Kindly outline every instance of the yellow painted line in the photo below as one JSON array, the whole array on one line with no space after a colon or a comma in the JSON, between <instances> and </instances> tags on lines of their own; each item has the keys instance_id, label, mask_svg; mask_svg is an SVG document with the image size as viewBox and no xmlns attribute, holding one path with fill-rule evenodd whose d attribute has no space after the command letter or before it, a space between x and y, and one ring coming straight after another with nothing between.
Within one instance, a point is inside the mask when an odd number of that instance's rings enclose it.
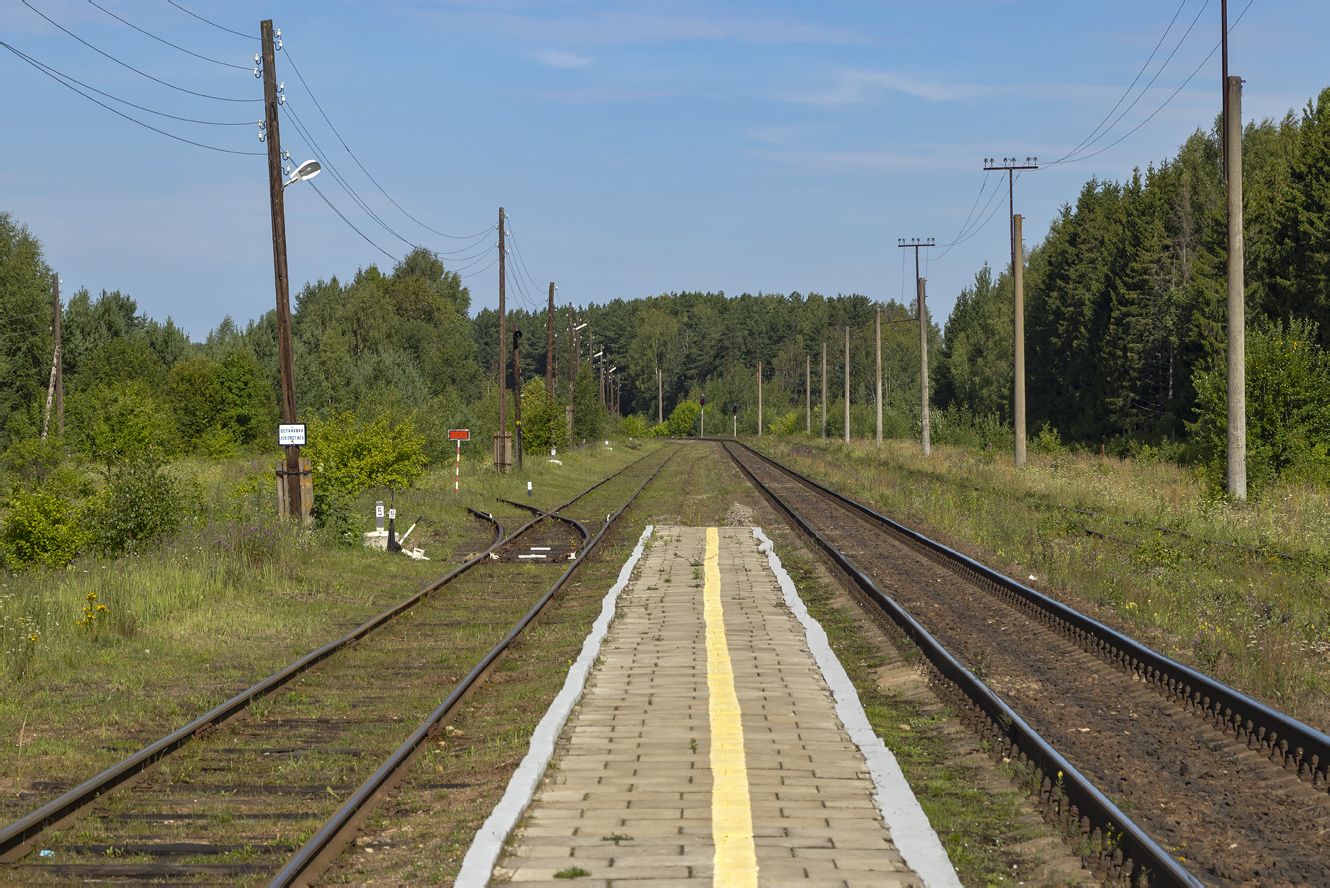
<instances>
[{"instance_id":1,"label":"yellow painted line","mask_svg":"<svg viewBox=\"0 0 1330 888\"><path fill-rule=\"evenodd\" d=\"M707 528L705 563L704 607L707 648L707 671L709 695L710 761L713 781L712 796L713 841L714 845L713 884L730 888L746 888L757 885L757 870L741 717L724 625L719 566L719 535L716 527Z\"/></svg>"}]
</instances>

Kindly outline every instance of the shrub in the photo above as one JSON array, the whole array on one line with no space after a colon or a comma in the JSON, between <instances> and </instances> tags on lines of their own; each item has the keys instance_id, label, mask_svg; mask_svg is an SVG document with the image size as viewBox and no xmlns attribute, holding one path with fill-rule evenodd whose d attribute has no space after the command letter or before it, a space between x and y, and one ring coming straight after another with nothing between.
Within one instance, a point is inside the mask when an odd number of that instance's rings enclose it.
<instances>
[{"instance_id":1,"label":"shrub","mask_svg":"<svg viewBox=\"0 0 1330 888\"><path fill-rule=\"evenodd\" d=\"M423 474L426 463L423 436L419 435L410 421L393 425L385 415L365 424L352 413L347 412L322 420L311 418L307 425L307 445L304 453L310 460L315 488L314 517L319 526L342 540L353 539L356 525L353 511L355 496L373 486L401 489L409 487Z\"/></svg>"},{"instance_id":2,"label":"shrub","mask_svg":"<svg viewBox=\"0 0 1330 888\"><path fill-rule=\"evenodd\" d=\"M79 515L67 500L53 493L36 491L18 493L10 500L8 513L0 530L0 541L3 545L5 566L10 569L25 569L34 565L56 568L64 567L72 561L86 543L86 535Z\"/></svg>"},{"instance_id":3,"label":"shrub","mask_svg":"<svg viewBox=\"0 0 1330 888\"><path fill-rule=\"evenodd\" d=\"M152 450L141 456L110 466L106 487L87 505L87 526L93 548L108 555L124 555L177 530L197 503L198 494L166 473L163 461Z\"/></svg>"},{"instance_id":4,"label":"shrub","mask_svg":"<svg viewBox=\"0 0 1330 888\"><path fill-rule=\"evenodd\" d=\"M670 415L666 423L667 435L673 437L687 437L692 435L698 426L698 418L701 412L701 405L697 402L690 400L684 400L679 402Z\"/></svg>"},{"instance_id":5,"label":"shrub","mask_svg":"<svg viewBox=\"0 0 1330 888\"><path fill-rule=\"evenodd\" d=\"M1256 497L1264 489L1283 480L1299 479L1322 483L1330 482L1330 356L1317 345L1317 327L1313 322L1296 319L1288 323L1259 324L1249 331L1246 342L1247 483L1249 496ZM1227 488L1227 368L1217 365L1194 375L1198 398L1198 420L1188 430L1204 452L1204 476L1213 493Z\"/></svg>"}]
</instances>

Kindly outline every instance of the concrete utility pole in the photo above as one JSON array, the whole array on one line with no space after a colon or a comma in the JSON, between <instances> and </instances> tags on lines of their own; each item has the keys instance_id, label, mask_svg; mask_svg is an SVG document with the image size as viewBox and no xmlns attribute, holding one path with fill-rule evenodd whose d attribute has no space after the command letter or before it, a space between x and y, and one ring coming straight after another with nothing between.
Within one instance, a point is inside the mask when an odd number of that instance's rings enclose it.
<instances>
[{"instance_id":1,"label":"concrete utility pole","mask_svg":"<svg viewBox=\"0 0 1330 888\"><path fill-rule=\"evenodd\" d=\"M555 382L554 368L556 359L555 355L553 322L554 318L554 299L555 283L550 281L548 295L547 324L547 362L546 379L547 395L552 402Z\"/></svg>"},{"instance_id":2,"label":"concrete utility pole","mask_svg":"<svg viewBox=\"0 0 1330 888\"><path fill-rule=\"evenodd\" d=\"M1023 334L1023 261L1018 217L1014 213L1014 171L1039 169L1037 157L1027 157L1023 163L1014 158L1003 158L1001 162L991 158L985 159L984 166L985 171L1007 171L1009 181L1009 210L1011 241L1011 269L1014 291L1014 332L1019 364L1014 370L1015 379L1014 416L1016 427L1014 431L1015 464L1019 467L1026 465L1026 435L1025 420Z\"/></svg>"},{"instance_id":3,"label":"concrete utility pole","mask_svg":"<svg viewBox=\"0 0 1330 888\"><path fill-rule=\"evenodd\" d=\"M827 359L826 352L827 346L825 340L822 347L822 384L821 407L821 437L824 441L827 436Z\"/></svg>"},{"instance_id":4,"label":"concrete utility pole","mask_svg":"<svg viewBox=\"0 0 1330 888\"><path fill-rule=\"evenodd\" d=\"M811 356L806 355L806 435L811 435Z\"/></svg>"},{"instance_id":5,"label":"concrete utility pole","mask_svg":"<svg viewBox=\"0 0 1330 888\"><path fill-rule=\"evenodd\" d=\"M656 367L656 372L658 384L658 424L663 423L663 375L660 367Z\"/></svg>"},{"instance_id":6,"label":"concrete utility pole","mask_svg":"<svg viewBox=\"0 0 1330 888\"><path fill-rule=\"evenodd\" d=\"M57 388L60 383L61 367L61 341L60 328L61 312L58 274L52 274L54 318L53 323L53 359L40 439L44 440L48 437L50 415ZM60 431L63 432L63 412L61 404Z\"/></svg>"},{"instance_id":7,"label":"concrete utility pole","mask_svg":"<svg viewBox=\"0 0 1330 888\"><path fill-rule=\"evenodd\" d=\"M568 306L570 331L569 340L570 346L569 369L570 374L569 399L566 409L566 416L569 446L572 446L574 439L574 407L575 381L578 365L579 349L577 343L577 330L572 303Z\"/></svg>"},{"instance_id":8,"label":"concrete utility pole","mask_svg":"<svg viewBox=\"0 0 1330 888\"><path fill-rule=\"evenodd\" d=\"M881 353L881 309L879 306L876 311L875 328L875 388L876 410L876 444L880 448L882 444L882 386Z\"/></svg>"},{"instance_id":9,"label":"concrete utility pole","mask_svg":"<svg viewBox=\"0 0 1330 888\"><path fill-rule=\"evenodd\" d=\"M757 427L757 437L761 438L762 432L763 419L762 380L762 362L759 361L757 367L758 406Z\"/></svg>"},{"instance_id":10,"label":"concrete utility pole","mask_svg":"<svg viewBox=\"0 0 1330 888\"><path fill-rule=\"evenodd\" d=\"M510 437L507 432L507 346L505 281L506 282L505 214L503 207L499 207L499 237L497 245L499 253L498 272L499 353L498 358L499 384L499 429L495 436L495 466L497 470L504 471L510 466Z\"/></svg>"},{"instance_id":11,"label":"concrete utility pole","mask_svg":"<svg viewBox=\"0 0 1330 888\"><path fill-rule=\"evenodd\" d=\"M1221 94L1222 98L1221 129L1222 171L1226 181L1229 174L1229 148L1227 134L1230 109L1229 90L1228 53L1227 0L1221 0Z\"/></svg>"},{"instance_id":12,"label":"concrete utility pole","mask_svg":"<svg viewBox=\"0 0 1330 888\"><path fill-rule=\"evenodd\" d=\"M1020 468L1027 463L1027 436L1026 413L1024 316L1023 285L1023 248L1022 215L1013 215L1014 256L1013 267L1014 310L1014 445L1015 465Z\"/></svg>"},{"instance_id":13,"label":"concrete utility pole","mask_svg":"<svg viewBox=\"0 0 1330 888\"><path fill-rule=\"evenodd\" d=\"M1228 114L1225 123L1225 139L1228 149L1227 209L1228 213L1227 304L1227 492L1234 500L1243 501L1247 499L1245 389L1245 307L1244 238L1241 105L1242 79L1236 75L1227 80Z\"/></svg>"},{"instance_id":14,"label":"concrete utility pole","mask_svg":"<svg viewBox=\"0 0 1330 888\"><path fill-rule=\"evenodd\" d=\"M923 455L927 457L931 453L929 421L929 401L927 371L927 335L928 329L925 305L925 291L924 280L919 273L919 248L935 246L933 238L922 239L914 238L908 242L904 239L898 239L899 248L913 248L915 252L917 303L917 314L920 332L921 370L921 442Z\"/></svg>"},{"instance_id":15,"label":"concrete utility pole","mask_svg":"<svg viewBox=\"0 0 1330 888\"><path fill-rule=\"evenodd\" d=\"M261 37L265 114L265 138L267 149L274 259L279 362L282 400L282 421L290 425L297 422L289 297L289 284L284 215L284 181L278 119L278 89L275 70L274 32L272 20L262 20ZM286 462L284 470L287 487L288 514L300 520L306 513L301 495L300 446L286 446Z\"/></svg>"},{"instance_id":16,"label":"concrete utility pole","mask_svg":"<svg viewBox=\"0 0 1330 888\"><path fill-rule=\"evenodd\" d=\"M928 361L927 350L927 331L928 327L925 297L926 280L922 278L918 278L918 311L920 327L921 373L921 433L922 455L929 456L931 451L929 405Z\"/></svg>"},{"instance_id":17,"label":"concrete utility pole","mask_svg":"<svg viewBox=\"0 0 1330 888\"><path fill-rule=\"evenodd\" d=\"M523 335L521 329L513 329L513 368L515 400L514 398L514 408L515 436L514 443L514 459L516 467L520 469L522 461L521 397L522 381L520 367L520 342Z\"/></svg>"},{"instance_id":18,"label":"concrete utility pole","mask_svg":"<svg viewBox=\"0 0 1330 888\"><path fill-rule=\"evenodd\" d=\"M844 443L849 444L850 438L850 329L847 324L844 329L845 355L844 378Z\"/></svg>"}]
</instances>

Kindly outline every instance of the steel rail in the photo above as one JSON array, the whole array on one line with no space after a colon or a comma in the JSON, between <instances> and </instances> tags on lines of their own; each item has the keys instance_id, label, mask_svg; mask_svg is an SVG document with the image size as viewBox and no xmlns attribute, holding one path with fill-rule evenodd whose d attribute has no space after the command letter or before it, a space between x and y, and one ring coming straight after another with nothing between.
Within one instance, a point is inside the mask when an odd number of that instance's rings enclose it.
<instances>
[{"instance_id":1,"label":"steel rail","mask_svg":"<svg viewBox=\"0 0 1330 888\"><path fill-rule=\"evenodd\" d=\"M923 536L856 501L803 476L743 444L758 457L932 553L936 561L996 590L1008 602L1119 669L1123 669L1225 734L1231 733L1235 739L1317 788L1330 790L1330 736L1160 653L1115 630L952 549Z\"/></svg>"},{"instance_id":2,"label":"steel rail","mask_svg":"<svg viewBox=\"0 0 1330 888\"><path fill-rule=\"evenodd\" d=\"M574 526L582 537L584 543L591 539L591 534L583 523L577 520L561 514L556 510L548 511L534 505L500 497L498 501L536 513L542 516L554 518Z\"/></svg>"},{"instance_id":3,"label":"steel rail","mask_svg":"<svg viewBox=\"0 0 1330 888\"><path fill-rule=\"evenodd\" d=\"M606 535L615 522L679 450L675 449L642 483L590 541L579 558L570 564L541 598L491 651L482 658L448 696L381 767L350 796L346 802L292 858L270 883L270 888L311 885L331 866L354 837L355 833L381 797L391 791L421 744L438 732L442 723L493 667L509 646L541 612Z\"/></svg>"},{"instance_id":4,"label":"steel rail","mask_svg":"<svg viewBox=\"0 0 1330 888\"><path fill-rule=\"evenodd\" d=\"M196 737L202 737L239 715L254 701L280 688L305 671L374 631L488 558L498 548L518 538L543 518L533 518L505 538L501 524L493 515L468 507L468 512L491 523L495 529L495 542L447 574L338 639L319 648L229 699L171 734L153 743L0 830L0 863L17 861L31 851L31 842L45 831L72 821L85 808L103 795L134 780L149 767L182 747ZM555 508L564 508L646 459L645 455Z\"/></svg>"},{"instance_id":5,"label":"steel rail","mask_svg":"<svg viewBox=\"0 0 1330 888\"><path fill-rule=\"evenodd\" d=\"M1009 757L1034 768L1033 785L1048 815L1069 835L1087 835L1092 830L1111 838L1101 853L1112 857L1098 861L1111 878L1127 878L1138 884L1199 888L1203 885L1168 852L1143 831L1002 700L945 650L923 627L767 485L760 480L730 449L730 442L723 442L727 452L745 475L844 571L857 586L891 618L905 636L924 654L943 689L963 696L985 717L980 736L998 742ZM857 504L738 442L732 442L806 486L852 507ZM883 517L893 528L900 526ZM860 505L862 511L880 517Z\"/></svg>"}]
</instances>

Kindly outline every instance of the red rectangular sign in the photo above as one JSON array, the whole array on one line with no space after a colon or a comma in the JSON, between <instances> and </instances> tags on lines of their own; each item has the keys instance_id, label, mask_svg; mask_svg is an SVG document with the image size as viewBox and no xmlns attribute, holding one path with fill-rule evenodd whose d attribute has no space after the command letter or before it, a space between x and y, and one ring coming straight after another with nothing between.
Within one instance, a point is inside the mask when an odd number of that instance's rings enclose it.
<instances>
[{"instance_id":1,"label":"red rectangular sign","mask_svg":"<svg viewBox=\"0 0 1330 888\"><path fill-rule=\"evenodd\" d=\"M469 440L469 429L458 429L456 430L450 430L448 434L449 436L449 440Z\"/></svg>"}]
</instances>

